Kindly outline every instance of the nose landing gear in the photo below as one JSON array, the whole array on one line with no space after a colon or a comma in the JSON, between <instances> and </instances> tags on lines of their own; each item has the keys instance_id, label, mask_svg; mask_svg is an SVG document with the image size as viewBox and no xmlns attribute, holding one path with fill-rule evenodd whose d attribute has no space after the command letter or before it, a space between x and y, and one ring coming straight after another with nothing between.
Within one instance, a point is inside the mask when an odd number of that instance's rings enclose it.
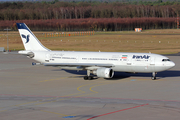
<instances>
[{"instance_id":1,"label":"nose landing gear","mask_svg":"<svg viewBox=\"0 0 180 120\"><path fill-rule=\"evenodd\" d=\"M158 73L154 72L153 71L151 79L154 80L156 80L156 74Z\"/></svg>"}]
</instances>

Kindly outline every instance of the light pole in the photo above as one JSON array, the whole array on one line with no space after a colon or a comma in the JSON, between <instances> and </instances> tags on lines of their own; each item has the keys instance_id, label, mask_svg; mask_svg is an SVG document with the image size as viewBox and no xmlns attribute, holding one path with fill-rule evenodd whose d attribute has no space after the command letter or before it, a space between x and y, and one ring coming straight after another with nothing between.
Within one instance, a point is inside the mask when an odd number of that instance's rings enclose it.
<instances>
[{"instance_id":1,"label":"light pole","mask_svg":"<svg viewBox=\"0 0 180 120\"><path fill-rule=\"evenodd\" d=\"M6 30L7 30L7 52L9 52L9 48L8 39L8 30L10 30L12 29L8 29L8 26L7 29L3 29Z\"/></svg>"}]
</instances>

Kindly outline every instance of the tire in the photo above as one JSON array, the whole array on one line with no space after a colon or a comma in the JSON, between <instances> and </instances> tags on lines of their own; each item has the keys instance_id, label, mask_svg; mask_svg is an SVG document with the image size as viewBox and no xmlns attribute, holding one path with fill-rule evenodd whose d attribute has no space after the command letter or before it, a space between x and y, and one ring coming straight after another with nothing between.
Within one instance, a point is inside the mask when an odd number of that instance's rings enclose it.
<instances>
[{"instance_id":1,"label":"tire","mask_svg":"<svg viewBox=\"0 0 180 120\"><path fill-rule=\"evenodd\" d=\"M84 76L84 80L88 80L89 77L88 76Z\"/></svg>"},{"instance_id":2,"label":"tire","mask_svg":"<svg viewBox=\"0 0 180 120\"><path fill-rule=\"evenodd\" d=\"M88 76L88 80L92 80L94 78L92 76Z\"/></svg>"}]
</instances>

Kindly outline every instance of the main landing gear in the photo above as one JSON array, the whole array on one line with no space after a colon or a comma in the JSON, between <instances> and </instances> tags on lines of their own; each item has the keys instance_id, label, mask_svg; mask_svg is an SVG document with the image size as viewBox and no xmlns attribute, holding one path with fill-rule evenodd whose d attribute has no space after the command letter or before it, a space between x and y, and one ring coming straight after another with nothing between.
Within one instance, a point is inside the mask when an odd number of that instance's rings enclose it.
<instances>
[{"instance_id":1,"label":"main landing gear","mask_svg":"<svg viewBox=\"0 0 180 120\"><path fill-rule=\"evenodd\" d=\"M87 76L84 76L84 80L92 80L93 78L94 77L90 75L91 71L89 70L87 70Z\"/></svg>"},{"instance_id":2,"label":"main landing gear","mask_svg":"<svg viewBox=\"0 0 180 120\"><path fill-rule=\"evenodd\" d=\"M158 73L154 72L153 71L151 79L154 80L156 80L156 74Z\"/></svg>"},{"instance_id":3,"label":"main landing gear","mask_svg":"<svg viewBox=\"0 0 180 120\"><path fill-rule=\"evenodd\" d=\"M92 80L93 78L93 76L84 76L84 80Z\"/></svg>"}]
</instances>

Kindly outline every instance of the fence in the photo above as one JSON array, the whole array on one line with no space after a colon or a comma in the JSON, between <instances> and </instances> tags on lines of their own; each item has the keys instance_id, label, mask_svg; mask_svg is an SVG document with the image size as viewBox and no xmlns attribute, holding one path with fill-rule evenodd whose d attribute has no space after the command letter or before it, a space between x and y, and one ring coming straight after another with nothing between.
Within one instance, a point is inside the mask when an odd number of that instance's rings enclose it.
<instances>
[{"instance_id":1,"label":"fence","mask_svg":"<svg viewBox=\"0 0 180 120\"><path fill-rule=\"evenodd\" d=\"M45 33L45 37L62 37L75 36L81 36L90 35L94 35L94 31L86 31L88 32L84 31L85 32L82 31L80 32L63 32L49 33Z\"/></svg>"}]
</instances>

